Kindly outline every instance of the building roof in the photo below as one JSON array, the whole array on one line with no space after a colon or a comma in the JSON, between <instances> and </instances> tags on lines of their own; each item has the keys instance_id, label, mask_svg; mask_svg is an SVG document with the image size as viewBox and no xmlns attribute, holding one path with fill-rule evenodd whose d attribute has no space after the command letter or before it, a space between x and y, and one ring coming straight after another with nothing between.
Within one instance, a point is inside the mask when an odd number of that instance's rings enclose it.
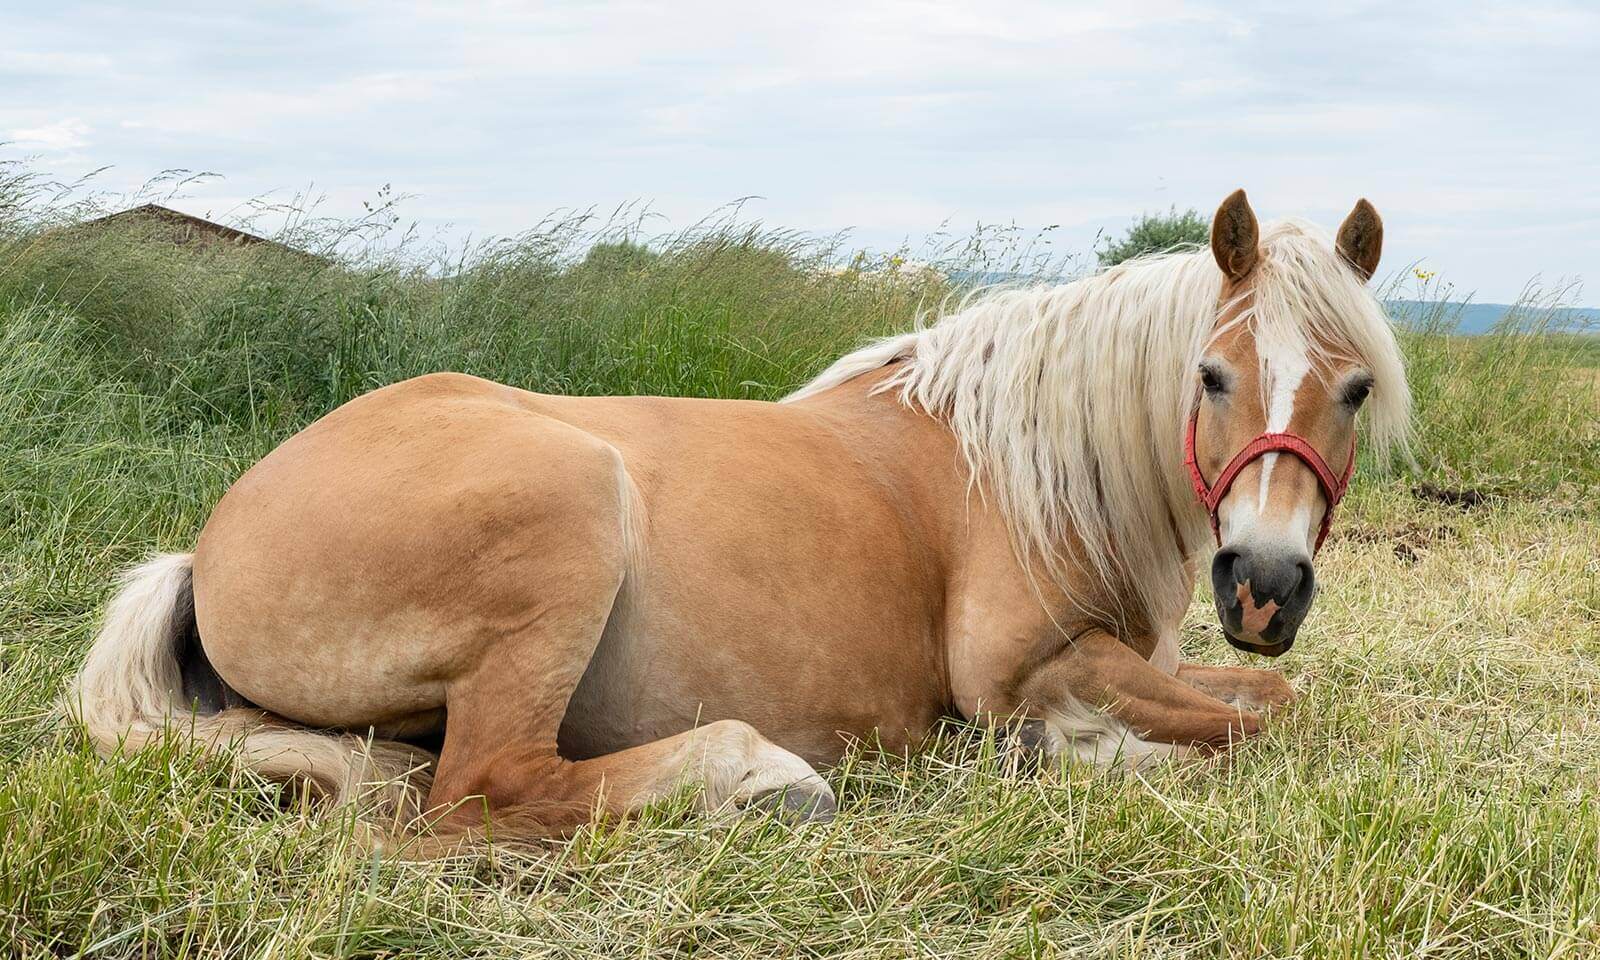
<instances>
[{"instance_id":1,"label":"building roof","mask_svg":"<svg viewBox=\"0 0 1600 960\"><path fill-rule=\"evenodd\" d=\"M141 222L157 224L163 228L164 238L179 245L201 242L221 242L237 246L269 245L303 256L323 259L272 240L232 227L217 223L154 203L148 203L105 216L85 221L80 227L127 222Z\"/></svg>"}]
</instances>

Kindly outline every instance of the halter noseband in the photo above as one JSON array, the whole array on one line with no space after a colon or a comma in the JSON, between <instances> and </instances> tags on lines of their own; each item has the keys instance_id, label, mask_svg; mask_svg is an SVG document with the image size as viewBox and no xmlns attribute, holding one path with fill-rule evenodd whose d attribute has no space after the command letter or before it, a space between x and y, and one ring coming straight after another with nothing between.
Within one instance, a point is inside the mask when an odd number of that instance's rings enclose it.
<instances>
[{"instance_id":1,"label":"halter noseband","mask_svg":"<svg viewBox=\"0 0 1600 960\"><path fill-rule=\"evenodd\" d=\"M1296 456L1312 470L1327 501L1327 505L1313 552L1319 551L1330 530L1334 510L1347 491L1356 463L1356 442L1353 438L1348 462L1342 473L1336 476L1323 458L1309 442L1297 435L1285 432L1264 432L1249 442L1228 462L1214 485L1208 485L1199 467L1196 444L1199 409L1198 405L1189 421L1185 442L1185 460L1195 492L1208 513L1214 535L1220 547L1220 524L1218 508L1239 473L1250 463L1268 453L1281 452Z\"/></svg>"}]
</instances>

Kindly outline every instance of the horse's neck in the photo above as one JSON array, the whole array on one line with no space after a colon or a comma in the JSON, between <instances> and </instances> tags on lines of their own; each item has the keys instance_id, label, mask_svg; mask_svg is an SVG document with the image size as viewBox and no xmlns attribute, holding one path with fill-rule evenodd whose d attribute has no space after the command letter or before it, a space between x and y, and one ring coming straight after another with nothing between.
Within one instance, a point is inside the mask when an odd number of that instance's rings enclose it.
<instances>
[{"instance_id":1,"label":"horse's neck","mask_svg":"<svg viewBox=\"0 0 1600 960\"><path fill-rule=\"evenodd\" d=\"M885 489L894 491L905 515L919 527L918 535L938 547L950 589L983 609L1021 609L1020 616L1058 630L1107 623L1110 612L1126 604L1116 584L1103 584L1091 573L1076 574L1065 584L1051 583L1037 560L1031 576L1016 555L1008 525L992 500L973 482L955 435L941 419L902 403L896 390L877 390L895 371L894 364L852 379L795 403L831 420L864 461L873 465ZM1126 633L1152 636L1171 624L1130 620L1121 614ZM1157 614L1164 621L1181 617L1182 605L1174 603L1174 610ZM1061 544L1063 555L1072 556L1076 544Z\"/></svg>"}]
</instances>

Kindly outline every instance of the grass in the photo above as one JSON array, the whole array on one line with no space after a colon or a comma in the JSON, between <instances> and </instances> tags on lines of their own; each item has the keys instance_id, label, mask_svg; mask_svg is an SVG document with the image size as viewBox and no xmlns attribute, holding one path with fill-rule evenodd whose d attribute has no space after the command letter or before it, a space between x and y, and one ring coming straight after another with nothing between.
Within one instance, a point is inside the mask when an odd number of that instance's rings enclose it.
<instances>
[{"instance_id":1,"label":"grass","mask_svg":"<svg viewBox=\"0 0 1600 960\"><path fill-rule=\"evenodd\" d=\"M266 250L178 251L125 232L49 231L37 189L12 167L0 179L0 935L15 956L1122 956L1592 956L1600 945L1600 441L1591 341L1511 328L1487 338L1455 338L1446 317L1410 318L1405 343L1418 401L1416 463L1364 470L1318 566L1326 587L1285 669L1304 699L1226 761L1175 765L1137 777L1024 767L960 725L910 757L859 747L829 775L842 803L833 825L799 832L758 818L715 827L690 814L686 797L627 822L595 827L541 856L507 852L416 865L373 858L349 842L348 824L227 765L166 748L105 763L49 718L48 706L86 647L115 570L155 549L187 549L215 500L242 469L320 413L369 388L426 370L456 368L540 390L775 398L865 335L902 327L948 291L921 270L821 270L839 259L834 244L722 220L638 247L639 233L564 220L444 264L367 250L334 269ZM1235 663L1200 603L1183 632L1186 657ZM1412 495L1421 482L1484 496L1470 510Z\"/></svg>"}]
</instances>

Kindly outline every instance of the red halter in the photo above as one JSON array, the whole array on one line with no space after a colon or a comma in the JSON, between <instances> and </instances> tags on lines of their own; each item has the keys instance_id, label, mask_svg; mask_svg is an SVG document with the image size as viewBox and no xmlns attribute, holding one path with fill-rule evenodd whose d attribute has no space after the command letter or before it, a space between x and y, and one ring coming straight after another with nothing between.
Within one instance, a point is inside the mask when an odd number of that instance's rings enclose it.
<instances>
[{"instance_id":1,"label":"red halter","mask_svg":"<svg viewBox=\"0 0 1600 960\"><path fill-rule=\"evenodd\" d=\"M1241 449L1227 464L1214 485L1208 485L1198 465L1196 439L1199 411L1198 405L1188 424L1185 441L1185 460L1195 492L1207 510L1213 532L1220 547L1220 524L1218 508L1239 473L1251 462L1268 453L1281 452L1296 456L1309 467L1317 478L1328 503L1313 551L1319 550L1330 531L1334 510L1347 491L1356 463L1356 443L1353 437L1348 463L1342 473L1336 477L1323 458L1309 442L1296 434L1268 432L1260 434Z\"/></svg>"}]
</instances>

